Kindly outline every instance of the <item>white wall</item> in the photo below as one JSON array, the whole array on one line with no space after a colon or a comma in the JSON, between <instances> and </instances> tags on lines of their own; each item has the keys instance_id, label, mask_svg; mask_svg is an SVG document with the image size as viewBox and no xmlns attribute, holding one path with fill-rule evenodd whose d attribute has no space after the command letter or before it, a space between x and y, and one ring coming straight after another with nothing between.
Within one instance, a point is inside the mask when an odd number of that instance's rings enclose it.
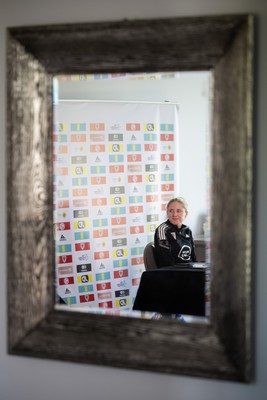
<instances>
[{"instance_id":1,"label":"white wall","mask_svg":"<svg viewBox=\"0 0 267 400\"><path fill-rule=\"evenodd\" d=\"M266 111L267 93L267 0L226 0L217 2L213 0L94 0L1 0L0 5L0 172L0 216L1 220L0 239L1 253L0 278L0 400L49 400L105 400L134 400L138 399L155 400L267 400L267 320L266 316L267 294L266 288L267 278L266 228L267 224L267 187L266 182L267 160L266 154L267 144L267 115ZM253 229L255 236L255 249L254 264L256 293L254 318L255 330L255 380L251 385L160 374L75 364L64 362L40 360L7 355L6 350L7 325L6 316L6 249L8 245L6 237L6 202L5 183L6 179L5 158L5 30L6 26L15 26L33 24L80 22L129 18L139 18L254 12L259 15L259 35L256 70L257 74L256 87L256 152L255 201L255 220Z\"/></svg>"},{"instance_id":2,"label":"white wall","mask_svg":"<svg viewBox=\"0 0 267 400\"><path fill-rule=\"evenodd\" d=\"M176 195L184 197L187 201L189 206L189 214L185 223L189 225L195 237L203 233L203 224L208 213L207 206L208 184L208 140L210 116L209 110L210 92L210 71L201 72L184 72L176 74L176 78L170 79L113 79L91 80L84 81L59 79L54 86L58 88L57 100L114 100L160 102L168 101L179 104L179 156L178 160L179 180L179 190Z\"/></svg>"}]
</instances>

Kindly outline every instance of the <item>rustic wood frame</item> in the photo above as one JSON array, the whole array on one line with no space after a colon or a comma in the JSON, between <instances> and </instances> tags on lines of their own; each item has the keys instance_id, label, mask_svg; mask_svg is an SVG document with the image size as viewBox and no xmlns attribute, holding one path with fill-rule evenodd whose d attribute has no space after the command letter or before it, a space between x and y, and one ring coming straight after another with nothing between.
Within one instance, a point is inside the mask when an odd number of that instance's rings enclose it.
<instances>
[{"instance_id":1,"label":"rustic wood frame","mask_svg":"<svg viewBox=\"0 0 267 400\"><path fill-rule=\"evenodd\" d=\"M254 17L249 15L230 15L224 16L141 20L9 28L7 32L7 158L8 302L8 354L61 360L184 375L248 382L253 378L252 311L252 241L251 237L252 219L252 162ZM211 319L209 324L186 324L174 321L160 320L156 321L122 317L94 315L54 310L54 254L52 210L52 79L54 74L83 73L174 71L212 70L214 74L211 222L212 232L211 259L212 266Z\"/></svg>"}]
</instances>

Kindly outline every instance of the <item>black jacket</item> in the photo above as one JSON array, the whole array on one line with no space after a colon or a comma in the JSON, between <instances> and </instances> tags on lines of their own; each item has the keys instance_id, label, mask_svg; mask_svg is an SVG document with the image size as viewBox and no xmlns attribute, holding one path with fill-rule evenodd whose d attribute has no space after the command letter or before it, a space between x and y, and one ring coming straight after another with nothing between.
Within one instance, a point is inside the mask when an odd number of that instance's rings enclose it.
<instances>
[{"instance_id":1,"label":"black jacket","mask_svg":"<svg viewBox=\"0 0 267 400\"><path fill-rule=\"evenodd\" d=\"M182 225L180 229L175 225L174 225L168 220L158 226L155 232L154 238L155 248L155 256L158 267L174 266L175 264L193 262L197 261L194 248L194 242L191 230L186 225Z\"/></svg>"}]
</instances>

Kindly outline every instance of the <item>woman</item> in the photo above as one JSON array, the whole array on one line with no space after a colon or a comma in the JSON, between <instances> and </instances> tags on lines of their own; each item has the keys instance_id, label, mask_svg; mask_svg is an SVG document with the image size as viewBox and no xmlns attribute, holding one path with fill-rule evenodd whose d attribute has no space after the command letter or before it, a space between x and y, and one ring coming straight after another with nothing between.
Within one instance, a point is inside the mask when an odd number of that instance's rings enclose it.
<instances>
[{"instance_id":1,"label":"woman","mask_svg":"<svg viewBox=\"0 0 267 400\"><path fill-rule=\"evenodd\" d=\"M195 262L196 258L194 248L194 242L192 233L189 227L183 224L183 222L188 214L187 204L183 198L179 197L170 200L167 205L167 215L168 219L157 227L154 237L155 251L155 256L156 262L159 268L161 267L172 266L181 263Z\"/></svg>"}]
</instances>

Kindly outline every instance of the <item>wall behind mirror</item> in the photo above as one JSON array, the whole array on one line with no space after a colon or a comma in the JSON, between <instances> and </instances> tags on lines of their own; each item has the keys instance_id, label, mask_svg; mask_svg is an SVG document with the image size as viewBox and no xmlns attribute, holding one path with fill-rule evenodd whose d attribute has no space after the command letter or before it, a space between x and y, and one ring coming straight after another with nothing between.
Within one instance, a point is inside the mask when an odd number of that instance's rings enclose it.
<instances>
[{"instance_id":1,"label":"wall behind mirror","mask_svg":"<svg viewBox=\"0 0 267 400\"><path fill-rule=\"evenodd\" d=\"M208 70L199 72L121 74L69 75L54 77L54 103L85 102L91 101L104 102L113 102L118 101L146 103L153 103L178 104L179 113L179 131L177 143L177 164L175 172L178 183L175 196L179 195L185 197L189 205L189 214L185 222L192 230L196 242L203 242L209 211L209 200L210 176L209 172L210 152L210 99L212 75ZM57 280L60 295L72 306L82 298L84 307L89 307L96 302L88 295L84 301L84 290L91 290L96 284L96 275L97 265L91 267L94 274L86 275L70 275L70 269L76 271L76 265L69 265L69 268L59 267L69 273L59 274ZM113 308L117 311L131 311L137 287L132 286L129 293L127 289L121 302L114 301ZM56 237L57 248L63 248L63 254L68 254L71 250L71 245L65 245L69 232L60 231ZM62 208L56 215L57 222L69 222L73 225L72 211ZM143 262L134 272L130 270L130 274L134 277L132 285L137 285L144 268ZM106 302L102 301L99 306L111 307L110 297ZM54 170L55 183L64 180ZM58 146L54 145L55 158L62 158L63 154L57 154ZM141 243L143 248L148 241L148 237L144 236ZM73 295L74 291L79 289L82 297ZM166 216L163 212L157 224L161 223ZM110 284L109 279L103 275L104 283ZM84 254L79 253L79 258L88 256L84 250ZM73 262L78 262L73 254ZM97 272L105 272L105 267ZM57 113L54 121L57 125ZM121 285L126 284L125 277ZM86 280L78 282L82 277ZM64 238L65 242L61 241L60 237ZM63 255L58 253L57 258ZM88 278L93 279L89 283Z\"/></svg>"}]
</instances>

